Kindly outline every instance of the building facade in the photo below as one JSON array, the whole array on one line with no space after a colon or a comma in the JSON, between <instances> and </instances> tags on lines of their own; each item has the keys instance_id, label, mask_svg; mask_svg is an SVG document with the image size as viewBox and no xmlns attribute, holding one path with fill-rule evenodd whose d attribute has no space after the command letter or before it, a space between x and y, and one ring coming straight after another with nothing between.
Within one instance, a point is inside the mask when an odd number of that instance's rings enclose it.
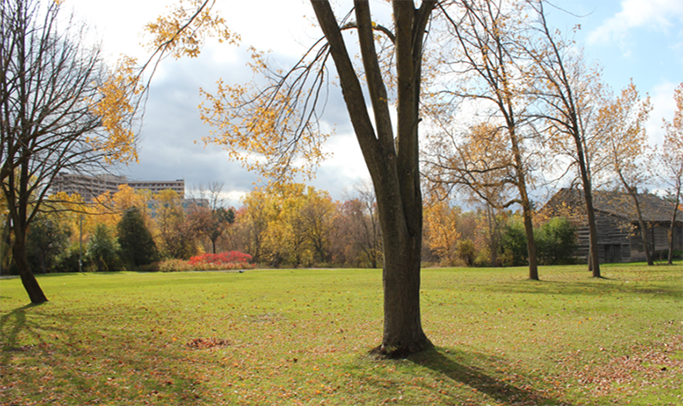
<instances>
[{"instance_id":1,"label":"building facade","mask_svg":"<svg viewBox=\"0 0 683 406\"><path fill-rule=\"evenodd\" d=\"M70 195L77 193L87 202L91 202L98 196L106 192L110 192L114 193L118 191L120 185L127 185L134 189L139 190L145 189L149 190L153 193L158 193L163 190L170 189L179 194L180 198L184 198L185 192L185 183L183 179L171 181L137 181L127 180L126 176L105 175L107 174L90 176L79 174L59 173L50 187L50 193L53 194L60 192L64 192Z\"/></svg>"},{"instance_id":2,"label":"building facade","mask_svg":"<svg viewBox=\"0 0 683 406\"><path fill-rule=\"evenodd\" d=\"M600 191L593 191L593 201L597 231L598 251L601 263L612 263L642 261L646 260L636 209L631 196L625 193ZM577 236L578 248L574 256L585 263L589 254L589 233L583 191L575 189L561 189L545 206L540 212L547 217L565 217L577 227ZM651 194L639 194L638 199L646 231L648 244L653 254L660 255L669 250L668 237L674 208L674 204ZM678 209L673 229L673 239L674 251L683 251L683 210Z\"/></svg>"}]
</instances>

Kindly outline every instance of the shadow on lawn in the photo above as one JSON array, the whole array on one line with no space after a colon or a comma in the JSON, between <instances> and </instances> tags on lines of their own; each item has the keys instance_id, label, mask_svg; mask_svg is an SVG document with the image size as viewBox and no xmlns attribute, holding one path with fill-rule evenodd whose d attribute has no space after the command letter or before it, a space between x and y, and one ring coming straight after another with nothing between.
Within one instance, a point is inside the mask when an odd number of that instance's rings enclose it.
<instances>
[{"instance_id":1,"label":"shadow on lawn","mask_svg":"<svg viewBox=\"0 0 683 406\"><path fill-rule=\"evenodd\" d=\"M128 329L107 329L106 321L101 319L88 323L73 320L68 316L57 315L45 307L49 302L39 305L29 304L0 315L0 389L5 385L3 396L10 400L7 404L32 404L37 399L41 400L37 404L53 403L58 404L86 404L99 403L101 397L111 397L112 404L139 404L156 399L168 399L167 404L197 404L200 397L208 396L212 393L203 386L194 368L187 365L188 350L165 337L148 335L132 338ZM34 382L44 382L46 392L34 393L36 389ZM61 381L58 392L52 391L52 386L57 380ZM77 328L73 328L73 323L83 323Z\"/></svg>"},{"instance_id":2,"label":"shadow on lawn","mask_svg":"<svg viewBox=\"0 0 683 406\"><path fill-rule=\"evenodd\" d=\"M40 304L27 304L27 305L17 308L8 313L3 315L0 318L0 334L3 338L3 343L7 348L16 345L18 335L22 330L26 328L26 310L32 308L40 306Z\"/></svg>"},{"instance_id":3,"label":"shadow on lawn","mask_svg":"<svg viewBox=\"0 0 683 406\"><path fill-rule=\"evenodd\" d=\"M2 347L0 349L2 356L2 362L4 366L10 357L12 352L22 351L23 347L19 346L18 338L21 332L25 330L35 336L40 336L35 330L41 327L31 322L27 322L27 318L26 314L27 310L39 307L45 304L28 304L15 309L5 314L0 317L0 334Z\"/></svg>"},{"instance_id":4,"label":"shadow on lawn","mask_svg":"<svg viewBox=\"0 0 683 406\"><path fill-rule=\"evenodd\" d=\"M643 282L635 282L605 278L587 278L584 282L565 281L522 281L514 283L499 283L484 287L485 290L500 293L522 293L552 295L583 295L594 296L627 294L632 295L649 295L677 299L683 298L683 290L675 283L655 281L649 283Z\"/></svg>"},{"instance_id":5,"label":"shadow on lawn","mask_svg":"<svg viewBox=\"0 0 683 406\"><path fill-rule=\"evenodd\" d=\"M533 389L525 389L486 374L485 370L476 366L469 366L454 360L457 356L450 357L441 353L439 349L432 349L414 355L409 358L412 362L445 376L455 381L466 385L502 403L512 405L544 405L571 406L570 403L548 398L543 394Z\"/></svg>"}]
</instances>

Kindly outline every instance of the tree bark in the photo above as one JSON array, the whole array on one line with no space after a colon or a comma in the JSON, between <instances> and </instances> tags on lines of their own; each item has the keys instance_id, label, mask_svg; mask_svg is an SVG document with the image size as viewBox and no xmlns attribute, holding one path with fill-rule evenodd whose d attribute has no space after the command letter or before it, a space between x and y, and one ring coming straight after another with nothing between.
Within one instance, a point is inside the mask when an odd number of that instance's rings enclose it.
<instances>
[{"instance_id":1,"label":"tree bark","mask_svg":"<svg viewBox=\"0 0 683 406\"><path fill-rule=\"evenodd\" d=\"M529 264L529 280L539 280L537 253L536 244L533 229L533 209L528 194L524 165L520 148L519 141L516 131L516 125L511 114L507 115L508 131L515 163L516 178L515 183L520 194L520 199L523 211L523 219L527 243L528 258Z\"/></svg>"},{"instance_id":2,"label":"tree bark","mask_svg":"<svg viewBox=\"0 0 683 406\"><path fill-rule=\"evenodd\" d=\"M592 193L590 190L590 186L587 190L584 186L584 195L587 212L587 217L589 228L589 243L590 247L589 252L589 261L590 265L589 267L592 272L592 277L600 278L601 274L599 261L599 257L597 235L597 229L592 199Z\"/></svg>"}]
</instances>

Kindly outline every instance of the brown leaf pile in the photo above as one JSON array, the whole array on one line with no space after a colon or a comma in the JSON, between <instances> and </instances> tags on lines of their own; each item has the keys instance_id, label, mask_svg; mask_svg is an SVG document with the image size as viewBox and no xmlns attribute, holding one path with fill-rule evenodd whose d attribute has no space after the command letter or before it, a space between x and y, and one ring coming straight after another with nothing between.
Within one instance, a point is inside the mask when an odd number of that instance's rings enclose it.
<instances>
[{"instance_id":1,"label":"brown leaf pile","mask_svg":"<svg viewBox=\"0 0 683 406\"><path fill-rule=\"evenodd\" d=\"M609 392L614 385L628 384L637 381L638 386L649 386L664 381L677 381L683 374L683 360L678 355L683 349L683 336L678 336L671 342L662 344L651 348L633 347L630 354L612 359L608 364L597 366L587 366L577 374L580 382L584 384L596 384L594 391L598 394Z\"/></svg>"},{"instance_id":2,"label":"brown leaf pile","mask_svg":"<svg viewBox=\"0 0 683 406\"><path fill-rule=\"evenodd\" d=\"M228 340L215 338L195 338L186 343L186 346L196 349L205 349L217 347L222 347L227 346L231 343Z\"/></svg>"}]
</instances>

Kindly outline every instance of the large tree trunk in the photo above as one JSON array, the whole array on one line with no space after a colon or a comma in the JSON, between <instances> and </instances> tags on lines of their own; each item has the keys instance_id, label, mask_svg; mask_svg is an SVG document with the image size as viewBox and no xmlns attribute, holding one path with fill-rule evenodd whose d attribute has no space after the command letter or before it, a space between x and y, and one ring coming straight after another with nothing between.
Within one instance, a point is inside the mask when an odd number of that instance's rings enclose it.
<instances>
[{"instance_id":1,"label":"large tree trunk","mask_svg":"<svg viewBox=\"0 0 683 406\"><path fill-rule=\"evenodd\" d=\"M429 348L431 344L424 333L421 324L420 300L421 242L421 229L412 231L408 229L408 223L413 222L421 223L422 209L409 213L400 208L400 202L380 195L387 195L382 189L390 189L378 184L378 206L382 224L384 249L385 256L383 274L384 302L384 331L381 345L374 350L378 353L394 357L416 352Z\"/></svg>"},{"instance_id":2,"label":"large tree trunk","mask_svg":"<svg viewBox=\"0 0 683 406\"><path fill-rule=\"evenodd\" d=\"M13 258L18 269L22 283L30 299L33 304L39 304L48 301L30 268L26 257L25 240L26 235L24 231L17 227L14 231L15 239L13 247Z\"/></svg>"},{"instance_id":3,"label":"large tree trunk","mask_svg":"<svg viewBox=\"0 0 683 406\"><path fill-rule=\"evenodd\" d=\"M14 243L12 247L13 259L18 269L22 283L32 303L35 304L45 303L47 299L30 268L27 258L26 249L26 239L29 222L30 223L28 211L29 210L30 194L28 184L30 179L29 170L29 163L28 158L19 165L19 170L10 172L5 180L3 186L5 198L7 200L9 211L9 217L12 223L11 228L14 235ZM39 203L32 208L35 212L39 207ZM25 152L24 156L31 156ZM24 148L23 151L28 151L28 148Z\"/></svg>"}]
</instances>

